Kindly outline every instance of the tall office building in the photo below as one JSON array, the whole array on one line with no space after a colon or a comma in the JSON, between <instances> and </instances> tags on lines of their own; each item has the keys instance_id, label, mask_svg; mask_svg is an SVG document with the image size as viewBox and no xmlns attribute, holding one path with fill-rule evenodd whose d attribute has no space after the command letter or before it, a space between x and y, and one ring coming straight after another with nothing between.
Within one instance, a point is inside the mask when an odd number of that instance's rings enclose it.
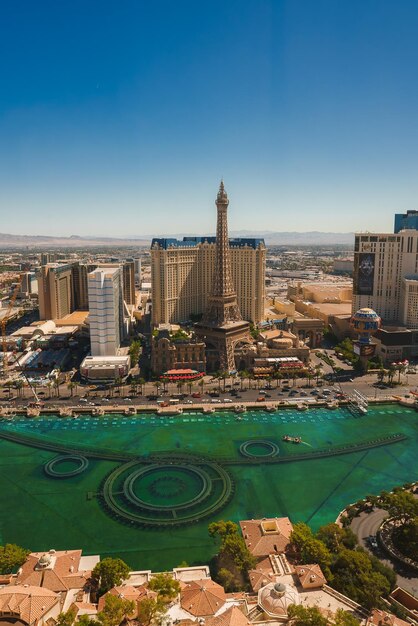
<instances>
[{"instance_id":1,"label":"tall office building","mask_svg":"<svg viewBox=\"0 0 418 626\"><path fill-rule=\"evenodd\" d=\"M89 310L88 293L88 274L94 270L97 266L97 264L84 264L76 262L72 264L73 291L74 295L74 308L78 310Z\"/></svg>"},{"instance_id":2,"label":"tall office building","mask_svg":"<svg viewBox=\"0 0 418 626\"><path fill-rule=\"evenodd\" d=\"M123 274L123 291L124 301L129 305L135 305L136 301L135 294L135 263L132 259L132 261L124 261L122 266Z\"/></svg>"},{"instance_id":3,"label":"tall office building","mask_svg":"<svg viewBox=\"0 0 418 626\"><path fill-rule=\"evenodd\" d=\"M37 274L38 284L39 312L41 320L56 319L61 318L70 313L74 310L74 296L73 289L72 268L72 264L65 264L61 265L54 263L49 263L40 268Z\"/></svg>"},{"instance_id":4,"label":"tall office building","mask_svg":"<svg viewBox=\"0 0 418 626\"><path fill-rule=\"evenodd\" d=\"M120 345L121 331L121 268L106 268L98 267L88 275L89 324L90 328L91 356L115 356Z\"/></svg>"},{"instance_id":5,"label":"tall office building","mask_svg":"<svg viewBox=\"0 0 418 626\"><path fill-rule=\"evenodd\" d=\"M404 230L411 229L418 230L418 210L410 210L403 214L395 214L394 231L396 233L401 232L399 231Z\"/></svg>"},{"instance_id":6,"label":"tall office building","mask_svg":"<svg viewBox=\"0 0 418 626\"><path fill-rule=\"evenodd\" d=\"M418 329L418 230L402 230L394 234L380 233L359 233L355 235L354 275L353 296L353 314L360 308L368 307L374 309L381 317L384 324L401 324L410 329Z\"/></svg>"},{"instance_id":7,"label":"tall office building","mask_svg":"<svg viewBox=\"0 0 418 626\"><path fill-rule=\"evenodd\" d=\"M213 282L216 254L216 237L186 237L182 241L175 239L153 239L151 247L152 315L152 324L183 322L203 314L206 309ZM238 305L243 318L255 323L264 320L266 250L264 239L240 238L238 239L229 239L229 249L233 286L236 292Z\"/></svg>"}]
</instances>

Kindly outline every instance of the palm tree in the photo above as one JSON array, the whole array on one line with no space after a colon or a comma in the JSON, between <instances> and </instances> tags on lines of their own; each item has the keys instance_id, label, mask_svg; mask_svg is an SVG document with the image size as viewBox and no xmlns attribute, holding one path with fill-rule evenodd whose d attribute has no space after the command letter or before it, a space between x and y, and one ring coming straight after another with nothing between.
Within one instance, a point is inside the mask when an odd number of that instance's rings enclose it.
<instances>
[{"instance_id":1,"label":"palm tree","mask_svg":"<svg viewBox=\"0 0 418 626\"><path fill-rule=\"evenodd\" d=\"M311 382L314 378L314 375L310 372L308 372L306 376L306 377L308 381L308 386L311 387Z\"/></svg>"},{"instance_id":2,"label":"palm tree","mask_svg":"<svg viewBox=\"0 0 418 626\"><path fill-rule=\"evenodd\" d=\"M59 386L60 388L60 383L58 379L56 379L53 384L54 388L56 392L57 397L60 397L60 391Z\"/></svg>"},{"instance_id":3,"label":"palm tree","mask_svg":"<svg viewBox=\"0 0 418 626\"><path fill-rule=\"evenodd\" d=\"M164 394L167 393L168 389L169 382L170 382L169 378L165 377L161 379L163 386L163 392Z\"/></svg>"},{"instance_id":4,"label":"palm tree","mask_svg":"<svg viewBox=\"0 0 418 626\"><path fill-rule=\"evenodd\" d=\"M67 384L67 388L69 389L71 397L73 397L73 392L75 385L75 383L71 381Z\"/></svg>"},{"instance_id":5,"label":"palm tree","mask_svg":"<svg viewBox=\"0 0 418 626\"><path fill-rule=\"evenodd\" d=\"M400 384L401 373L402 374L405 372L406 368L404 364L403 363L399 363L396 367L396 369L398 373L398 384Z\"/></svg>"},{"instance_id":6,"label":"palm tree","mask_svg":"<svg viewBox=\"0 0 418 626\"><path fill-rule=\"evenodd\" d=\"M48 389L49 393L49 398L51 398L52 394L52 385L53 385L52 381L49 380L47 384Z\"/></svg>"},{"instance_id":7,"label":"palm tree","mask_svg":"<svg viewBox=\"0 0 418 626\"><path fill-rule=\"evenodd\" d=\"M192 394L193 382L188 382L187 386L188 386L189 391L189 395L191 395Z\"/></svg>"},{"instance_id":8,"label":"palm tree","mask_svg":"<svg viewBox=\"0 0 418 626\"><path fill-rule=\"evenodd\" d=\"M320 364L317 364L314 369L315 369L316 383L318 386L319 378L322 378L323 373L322 368Z\"/></svg>"},{"instance_id":9,"label":"palm tree","mask_svg":"<svg viewBox=\"0 0 418 626\"><path fill-rule=\"evenodd\" d=\"M144 391L145 379L141 377L138 380L138 384L140 385L141 391L141 395L143 395Z\"/></svg>"},{"instance_id":10,"label":"palm tree","mask_svg":"<svg viewBox=\"0 0 418 626\"><path fill-rule=\"evenodd\" d=\"M177 383L177 388L180 394L182 393L183 385L184 387L184 382L180 380Z\"/></svg>"},{"instance_id":11,"label":"palm tree","mask_svg":"<svg viewBox=\"0 0 418 626\"><path fill-rule=\"evenodd\" d=\"M388 375L387 373L389 385L392 386L394 376L396 371L396 366L394 365L390 365L388 369Z\"/></svg>"},{"instance_id":12,"label":"palm tree","mask_svg":"<svg viewBox=\"0 0 418 626\"><path fill-rule=\"evenodd\" d=\"M157 391L157 398L159 395L159 391L162 383L160 383L162 382L158 380L154 382L154 386L156 387Z\"/></svg>"},{"instance_id":13,"label":"palm tree","mask_svg":"<svg viewBox=\"0 0 418 626\"><path fill-rule=\"evenodd\" d=\"M377 373L377 378L379 383L382 384L386 374L386 370L382 367L380 367Z\"/></svg>"},{"instance_id":14,"label":"palm tree","mask_svg":"<svg viewBox=\"0 0 418 626\"><path fill-rule=\"evenodd\" d=\"M18 393L19 397L23 396L22 395L22 389L24 385L23 381L20 379L18 379L15 383L15 387Z\"/></svg>"},{"instance_id":15,"label":"palm tree","mask_svg":"<svg viewBox=\"0 0 418 626\"><path fill-rule=\"evenodd\" d=\"M204 378L202 378L199 383L199 386L201 390L202 395L204 392L205 383Z\"/></svg>"}]
</instances>

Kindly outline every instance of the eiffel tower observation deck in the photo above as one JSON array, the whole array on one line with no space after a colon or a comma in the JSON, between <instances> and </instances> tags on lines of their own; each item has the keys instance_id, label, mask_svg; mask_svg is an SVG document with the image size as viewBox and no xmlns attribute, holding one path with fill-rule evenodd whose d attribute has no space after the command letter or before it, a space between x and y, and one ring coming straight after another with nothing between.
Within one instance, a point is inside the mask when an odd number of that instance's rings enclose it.
<instances>
[{"instance_id":1,"label":"eiffel tower observation deck","mask_svg":"<svg viewBox=\"0 0 418 626\"><path fill-rule=\"evenodd\" d=\"M249 323L242 320L232 279L231 258L229 244L227 214L229 200L222 180L216 197L217 214L216 251L213 283L206 310L200 323L195 326L196 335L204 341L207 347L207 361L210 368L225 371L235 370L234 351L238 343L251 343Z\"/></svg>"}]
</instances>

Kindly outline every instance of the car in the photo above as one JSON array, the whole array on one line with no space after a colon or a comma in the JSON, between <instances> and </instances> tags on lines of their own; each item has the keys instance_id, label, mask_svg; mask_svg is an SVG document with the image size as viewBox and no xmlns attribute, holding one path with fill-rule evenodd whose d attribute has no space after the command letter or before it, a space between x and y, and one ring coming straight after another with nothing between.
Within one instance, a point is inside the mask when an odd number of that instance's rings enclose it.
<instances>
[{"instance_id":1,"label":"car","mask_svg":"<svg viewBox=\"0 0 418 626\"><path fill-rule=\"evenodd\" d=\"M224 402L227 403L232 403L233 401L232 399L228 398L224 398Z\"/></svg>"},{"instance_id":2,"label":"car","mask_svg":"<svg viewBox=\"0 0 418 626\"><path fill-rule=\"evenodd\" d=\"M378 548L378 543L375 536L370 536L367 538L367 542L371 548L375 549Z\"/></svg>"},{"instance_id":3,"label":"car","mask_svg":"<svg viewBox=\"0 0 418 626\"><path fill-rule=\"evenodd\" d=\"M267 393L265 393L265 397L270 398L272 397L271 394Z\"/></svg>"},{"instance_id":4,"label":"car","mask_svg":"<svg viewBox=\"0 0 418 626\"><path fill-rule=\"evenodd\" d=\"M82 397L82 398L79 399L80 402L87 403L89 402L87 398Z\"/></svg>"},{"instance_id":5,"label":"car","mask_svg":"<svg viewBox=\"0 0 418 626\"><path fill-rule=\"evenodd\" d=\"M218 398L212 398L211 401L211 403L219 403L222 401Z\"/></svg>"},{"instance_id":6,"label":"car","mask_svg":"<svg viewBox=\"0 0 418 626\"><path fill-rule=\"evenodd\" d=\"M185 400L185 404L193 404L193 400L189 399L187 400Z\"/></svg>"},{"instance_id":7,"label":"car","mask_svg":"<svg viewBox=\"0 0 418 626\"><path fill-rule=\"evenodd\" d=\"M192 394L192 397L195 398L201 398L201 394L196 392Z\"/></svg>"}]
</instances>

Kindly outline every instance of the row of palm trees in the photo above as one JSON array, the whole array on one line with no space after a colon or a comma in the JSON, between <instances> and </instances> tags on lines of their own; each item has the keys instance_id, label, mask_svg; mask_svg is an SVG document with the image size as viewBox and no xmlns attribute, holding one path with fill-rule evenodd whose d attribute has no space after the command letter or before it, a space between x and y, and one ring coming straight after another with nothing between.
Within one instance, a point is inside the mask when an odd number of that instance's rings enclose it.
<instances>
[{"instance_id":1,"label":"row of palm trees","mask_svg":"<svg viewBox=\"0 0 418 626\"><path fill-rule=\"evenodd\" d=\"M386 369L383 367L379 368L377 374L377 378L380 383L384 383L386 377L387 379L387 384L392 387L393 383L393 380L396 374L398 374L398 383L400 385L401 375L406 373L408 365L401 363L392 364Z\"/></svg>"},{"instance_id":2,"label":"row of palm trees","mask_svg":"<svg viewBox=\"0 0 418 626\"><path fill-rule=\"evenodd\" d=\"M213 390L214 386L218 385L218 391L225 391L227 384L231 385L237 378L220 371L215 374L210 381L202 379L198 381L185 381L171 382L168 378L164 378L150 382L141 377L133 377L127 386L121 378L117 378L108 388L109 396L122 395L128 390L130 396L144 395L146 388L152 385L157 395L178 393L182 394L187 390L189 394L198 391L203 394L209 389ZM259 389L267 385L271 386L275 380L277 389L283 380L291 380L294 386L298 378L304 378L309 386L315 378L317 383L324 373L318 364L313 370L306 370L302 373L297 370L289 370L285 372L278 371L262 378L256 378L253 373L246 370L240 371L237 376L240 382L240 389ZM46 385L49 397L60 397L60 388L63 383L58 379L48 381ZM23 394L24 380L8 381L4 386L9 389L9 398L14 388L20 398ZM76 381L70 380L65 384L72 397L77 394L79 385ZM41 387L32 382L32 388L36 393ZM83 388L83 395L90 395L90 389Z\"/></svg>"}]
</instances>

